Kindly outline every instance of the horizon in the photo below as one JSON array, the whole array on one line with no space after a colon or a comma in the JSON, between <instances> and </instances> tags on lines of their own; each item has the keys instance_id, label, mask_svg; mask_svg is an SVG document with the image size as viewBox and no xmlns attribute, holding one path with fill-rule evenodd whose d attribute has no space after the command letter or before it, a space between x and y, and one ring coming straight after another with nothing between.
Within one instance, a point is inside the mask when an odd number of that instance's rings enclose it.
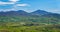
<instances>
[{"instance_id":1,"label":"horizon","mask_svg":"<svg viewBox=\"0 0 60 32\"><path fill-rule=\"evenodd\" d=\"M60 0L0 0L0 11L9 11L14 10L15 11L19 10L23 10L27 12L32 12L38 10L38 9L43 10L49 12L55 13L59 13L60 15L60 3L59 5L60 1Z\"/></svg>"},{"instance_id":2,"label":"horizon","mask_svg":"<svg viewBox=\"0 0 60 32\"><path fill-rule=\"evenodd\" d=\"M36 12L37 11L41 9L39 9L31 12L27 12L23 10L17 10L5 11L0 11L1 12L13 12L22 11L28 13ZM49 12L44 10L40 10L43 11L50 13L59 14L60 14L60 13Z\"/></svg>"}]
</instances>

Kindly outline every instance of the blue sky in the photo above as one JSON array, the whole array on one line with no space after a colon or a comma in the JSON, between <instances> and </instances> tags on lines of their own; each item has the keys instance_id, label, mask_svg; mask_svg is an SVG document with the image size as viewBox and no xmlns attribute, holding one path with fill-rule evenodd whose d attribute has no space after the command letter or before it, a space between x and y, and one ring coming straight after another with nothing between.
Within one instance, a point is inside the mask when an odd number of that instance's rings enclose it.
<instances>
[{"instance_id":1,"label":"blue sky","mask_svg":"<svg viewBox=\"0 0 60 32\"><path fill-rule=\"evenodd\" d=\"M0 11L11 11L15 10L13 11L22 10L29 12L32 12L38 10L39 9L44 10L50 12L56 13L60 13L60 0L0 0Z\"/></svg>"}]
</instances>

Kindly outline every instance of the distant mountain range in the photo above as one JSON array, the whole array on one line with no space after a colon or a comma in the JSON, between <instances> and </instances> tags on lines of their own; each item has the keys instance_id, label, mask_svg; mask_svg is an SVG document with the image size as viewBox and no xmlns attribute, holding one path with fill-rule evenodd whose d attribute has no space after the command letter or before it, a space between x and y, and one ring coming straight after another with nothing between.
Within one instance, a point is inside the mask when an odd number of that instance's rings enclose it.
<instances>
[{"instance_id":1,"label":"distant mountain range","mask_svg":"<svg viewBox=\"0 0 60 32\"><path fill-rule=\"evenodd\" d=\"M60 18L60 14L55 13L47 12L43 10L37 10L33 12L29 13L28 13L23 10L20 10L16 11L12 11L4 12L0 12L0 16L39 16L50 17L55 17Z\"/></svg>"},{"instance_id":2,"label":"distant mountain range","mask_svg":"<svg viewBox=\"0 0 60 32\"><path fill-rule=\"evenodd\" d=\"M33 12L29 13L24 11L25 10L19 10L17 11L12 11L4 12L0 12L0 23L1 23L5 22L3 23L8 22L22 22L31 23L29 22L34 23L40 23L53 24L60 24L60 14L55 13L47 12L43 10L37 10Z\"/></svg>"},{"instance_id":3,"label":"distant mountain range","mask_svg":"<svg viewBox=\"0 0 60 32\"><path fill-rule=\"evenodd\" d=\"M37 10L33 12L30 14L37 15L48 17L55 17L60 18L60 14L55 13L47 12L43 10Z\"/></svg>"}]
</instances>

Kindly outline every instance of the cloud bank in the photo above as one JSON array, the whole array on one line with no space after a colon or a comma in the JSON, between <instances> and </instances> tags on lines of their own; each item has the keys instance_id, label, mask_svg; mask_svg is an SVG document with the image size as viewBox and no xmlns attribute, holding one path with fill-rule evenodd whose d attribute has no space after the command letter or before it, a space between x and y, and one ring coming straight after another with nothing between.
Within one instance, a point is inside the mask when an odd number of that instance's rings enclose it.
<instances>
[{"instance_id":1,"label":"cloud bank","mask_svg":"<svg viewBox=\"0 0 60 32\"><path fill-rule=\"evenodd\" d=\"M5 9L7 8L3 9L0 9L0 10L1 11L5 11L3 12L7 11L16 10L18 10L18 7L22 7L29 6L29 4L25 3L19 4L21 3L16 3L20 1L21 0L10 0L7 2L0 1L0 8L1 8L2 5L3 7L8 5L12 5L12 8L8 9L9 8Z\"/></svg>"},{"instance_id":2,"label":"cloud bank","mask_svg":"<svg viewBox=\"0 0 60 32\"><path fill-rule=\"evenodd\" d=\"M26 4L22 3L24 4L17 4L15 3L21 0L9 0L9 2L4 2L0 1L0 5L8 5L8 4L12 5L13 4L17 6L28 6L28 4L24 3Z\"/></svg>"},{"instance_id":3,"label":"cloud bank","mask_svg":"<svg viewBox=\"0 0 60 32\"><path fill-rule=\"evenodd\" d=\"M4 2L0 1L0 5L12 4L15 4L12 2Z\"/></svg>"}]
</instances>

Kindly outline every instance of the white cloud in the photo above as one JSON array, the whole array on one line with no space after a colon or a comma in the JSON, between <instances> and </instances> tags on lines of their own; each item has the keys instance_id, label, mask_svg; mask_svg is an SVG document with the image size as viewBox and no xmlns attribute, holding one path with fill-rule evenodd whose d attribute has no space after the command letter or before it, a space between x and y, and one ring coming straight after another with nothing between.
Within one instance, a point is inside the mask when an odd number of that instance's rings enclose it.
<instances>
[{"instance_id":1,"label":"white cloud","mask_svg":"<svg viewBox=\"0 0 60 32\"><path fill-rule=\"evenodd\" d=\"M16 6L29 6L29 4L16 4Z\"/></svg>"},{"instance_id":2,"label":"white cloud","mask_svg":"<svg viewBox=\"0 0 60 32\"><path fill-rule=\"evenodd\" d=\"M14 6L31 6L28 4L16 4L17 1L20 1L18 0L9 0L9 2L4 2L0 1L0 5L12 4L14 4Z\"/></svg>"},{"instance_id":3,"label":"white cloud","mask_svg":"<svg viewBox=\"0 0 60 32\"><path fill-rule=\"evenodd\" d=\"M30 6L30 5L26 3L20 4L16 4L17 1L20 1L18 0L9 0L9 2L4 2L0 1L0 5L4 5L11 4L9 5L13 4L12 8L9 8L9 10L6 6L7 9L0 9L0 11L5 11L3 12L8 11L12 11L13 9L13 11L17 10L21 10L17 8L20 6L21 7Z\"/></svg>"},{"instance_id":4,"label":"white cloud","mask_svg":"<svg viewBox=\"0 0 60 32\"><path fill-rule=\"evenodd\" d=\"M10 0L8 1L15 2L20 1L18 0Z\"/></svg>"},{"instance_id":5,"label":"white cloud","mask_svg":"<svg viewBox=\"0 0 60 32\"><path fill-rule=\"evenodd\" d=\"M9 2L4 2L0 1L0 5L10 4L14 4L18 1L20 0L9 0Z\"/></svg>"},{"instance_id":6,"label":"white cloud","mask_svg":"<svg viewBox=\"0 0 60 32\"><path fill-rule=\"evenodd\" d=\"M15 4L12 2L4 2L0 1L0 5L11 4Z\"/></svg>"},{"instance_id":7,"label":"white cloud","mask_svg":"<svg viewBox=\"0 0 60 32\"><path fill-rule=\"evenodd\" d=\"M50 9L46 11L48 11L48 12L59 13L60 13L60 10L58 9Z\"/></svg>"},{"instance_id":8,"label":"white cloud","mask_svg":"<svg viewBox=\"0 0 60 32\"><path fill-rule=\"evenodd\" d=\"M0 13L2 10L3 12L10 11L15 11L19 10L15 8L11 8L9 9L0 9Z\"/></svg>"}]
</instances>

